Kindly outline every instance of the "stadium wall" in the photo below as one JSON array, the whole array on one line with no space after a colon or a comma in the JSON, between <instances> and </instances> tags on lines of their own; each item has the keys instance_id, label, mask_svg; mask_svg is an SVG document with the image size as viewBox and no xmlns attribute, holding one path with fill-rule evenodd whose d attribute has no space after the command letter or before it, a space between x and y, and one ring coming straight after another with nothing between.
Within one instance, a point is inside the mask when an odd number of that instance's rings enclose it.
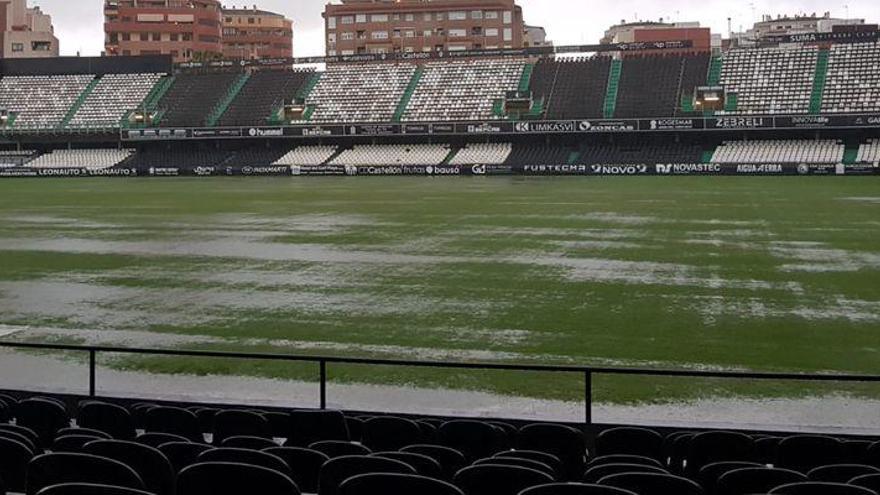
<instances>
[{"instance_id":1,"label":"stadium wall","mask_svg":"<svg viewBox=\"0 0 880 495\"><path fill-rule=\"evenodd\" d=\"M153 55L149 56L113 57L61 57L50 59L41 58L25 59L0 59L0 76L11 76L56 75L63 74L67 75L88 74L98 75L111 74L152 73L170 73L173 69L171 56L166 55Z\"/></svg>"}]
</instances>

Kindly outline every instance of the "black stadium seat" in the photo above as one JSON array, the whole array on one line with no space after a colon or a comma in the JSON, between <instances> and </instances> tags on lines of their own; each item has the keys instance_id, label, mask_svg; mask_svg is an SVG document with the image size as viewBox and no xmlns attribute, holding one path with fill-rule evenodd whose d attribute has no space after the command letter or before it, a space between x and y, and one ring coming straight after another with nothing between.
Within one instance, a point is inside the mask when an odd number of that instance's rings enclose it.
<instances>
[{"instance_id":1,"label":"black stadium seat","mask_svg":"<svg viewBox=\"0 0 880 495\"><path fill-rule=\"evenodd\" d=\"M39 491L37 495L155 495L146 491L123 487L86 483L64 483L47 487Z\"/></svg>"},{"instance_id":2,"label":"black stadium seat","mask_svg":"<svg viewBox=\"0 0 880 495\"><path fill-rule=\"evenodd\" d=\"M554 481L551 476L543 472L523 467L487 464L465 467L454 476L454 484L463 490L466 495L516 495L528 488L551 483Z\"/></svg>"},{"instance_id":3,"label":"black stadium seat","mask_svg":"<svg viewBox=\"0 0 880 495\"><path fill-rule=\"evenodd\" d=\"M17 420L16 424L30 429L37 434L40 445L46 447L52 443L58 430L70 426L70 417L64 406L57 401L44 398L31 398L18 402L15 412Z\"/></svg>"},{"instance_id":4,"label":"black stadium seat","mask_svg":"<svg viewBox=\"0 0 880 495\"><path fill-rule=\"evenodd\" d=\"M753 461L755 457L754 440L747 435L740 433L719 431L717 432L706 432L695 435L690 443L687 458L687 471L689 475L695 476L703 466L720 461Z\"/></svg>"},{"instance_id":5,"label":"black stadium seat","mask_svg":"<svg viewBox=\"0 0 880 495\"><path fill-rule=\"evenodd\" d=\"M33 450L24 444L15 440L0 437L0 478L4 483L9 491L16 492L24 492L25 488L25 475L28 465L34 456Z\"/></svg>"},{"instance_id":6,"label":"black stadium seat","mask_svg":"<svg viewBox=\"0 0 880 495\"><path fill-rule=\"evenodd\" d=\"M306 447L316 442L329 440L350 441L350 437L345 417L342 412L337 411L309 410L295 410L290 413L290 432L287 439L286 446L293 446Z\"/></svg>"},{"instance_id":7,"label":"black stadium seat","mask_svg":"<svg viewBox=\"0 0 880 495\"><path fill-rule=\"evenodd\" d=\"M260 466L279 472L289 477L292 473L289 465L284 460L279 457L267 452L247 449L227 448L224 447L208 450L200 454L197 459L197 463L222 462L227 462L245 464Z\"/></svg>"},{"instance_id":8,"label":"black stadium seat","mask_svg":"<svg viewBox=\"0 0 880 495\"><path fill-rule=\"evenodd\" d=\"M439 462L429 456L412 452L388 451L369 454L371 456L387 458L397 460L405 463L414 468L419 475L431 478L440 479L443 477L443 469Z\"/></svg>"},{"instance_id":9,"label":"black stadium seat","mask_svg":"<svg viewBox=\"0 0 880 495\"><path fill-rule=\"evenodd\" d=\"M560 459L556 456L545 452L526 450L510 450L498 453L493 457L500 458L518 458L531 460L540 462L550 467L554 472L556 477L560 479L566 479L566 474L565 467Z\"/></svg>"},{"instance_id":10,"label":"black stadium seat","mask_svg":"<svg viewBox=\"0 0 880 495\"><path fill-rule=\"evenodd\" d=\"M225 462L208 462L195 464L186 468L180 472L177 482L177 495L241 495L245 494L274 495L300 495L300 490L289 477L277 471L263 467L245 464Z\"/></svg>"},{"instance_id":11,"label":"black stadium seat","mask_svg":"<svg viewBox=\"0 0 880 495\"><path fill-rule=\"evenodd\" d=\"M318 490L318 482L320 470L324 463L330 460L328 456L320 452L306 448L294 447L275 447L263 450L282 459L290 466L292 473L291 477L302 491L306 493L316 493Z\"/></svg>"},{"instance_id":12,"label":"black stadium seat","mask_svg":"<svg viewBox=\"0 0 880 495\"><path fill-rule=\"evenodd\" d=\"M314 71L272 70L264 70L253 73L219 121L220 126L265 126L272 113L282 107L284 102L293 99L301 87L305 85L314 74Z\"/></svg>"},{"instance_id":13,"label":"black stadium seat","mask_svg":"<svg viewBox=\"0 0 880 495\"><path fill-rule=\"evenodd\" d=\"M153 407L145 412L145 430L149 433L164 433L178 435L191 441L200 442L204 442L204 437L201 430L197 416L192 412L185 409L173 407Z\"/></svg>"},{"instance_id":14,"label":"black stadium seat","mask_svg":"<svg viewBox=\"0 0 880 495\"><path fill-rule=\"evenodd\" d=\"M475 461L472 465L486 465L484 464L522 467L532 469L547 474L554 481L560 481L560 478L556 471L548 465L538 461L527 459L508 457L492 457Z\"/></svg>"},{"instance_id":15,"label":"black stadium seat","mask_svg":"<svg viewBox=\"0 0 880 495\"><path fill-rule=\"evenodd\" d=\"M860 476L872 474L880 474L880 468L865 465L853 464L837 464L835 465L822 466L813 469L807 473L807 477L812 481L826 482L845 483L854 478Z\"/></svg>"},{"instance_id":16,"label":"black stadium seat","mask_svg":"<svg viewBox=\"0 0 880 495\"><path fill-rule=\"evenodd\" d=\"M63 428L56 433L56 439L62 436L71 435L86 435L98 438L109 439L113 439L114 437L106 432L94 429L81 427L66 427L68 428Z\"/></svg>"},{"instance_id":17,"label":"black stadium seat","mask_svg":"<svg viewBox=\"0 0 880 495\"><path fill-rule=\"evenodd\" d=\"M117 440L96 440L85 445L83 452L116 460L132 468L142 479L147 490L157 495L173 495L174 491L176 472L167 457L158 449L131 441Z\"/></svg>"},{"instance_id":18,"label":"black stadium seat","mask_svg":"<svg viewBox=\"0 0 880 495\"><path fill-rule=\"evenodd\" d=\"M631 491L619 488L593 484L571 483L556 483L533 487L523 491L518 495L639 495Z\"/></svg>"},{"instance_id":19,"label":"black stadium seat","mask_svg":"<svg viewBox=\"0 0 880 495\"><path fill-rule=\"evenodd\" d=\"M780 486L770 491L770 495L876 495L876 492L862 487L838 483L805 482Z\"/></svg>"},{"instance_id":20,"label":"black stadium seat","mask_svg":"<svg viewBox=\"0 0 880 495\"><path fill-rule=\"evenodd\" d=\"M16 424L12 424L0 423L0 433L7 432L15 433L16 435L24 437L30 442L34 444L39 444L39 437L35 431L29 428Z\"/></svg>"},{"instance_id":21,"label":"black stadium seat","mask_svg":"<svg viewBox=\"0 0 880 495\"><path fill-rule=\"evenodd\" d=\"M618 427L602 431L596 438L596 455L601 456L613 454L627 454L638 455L660 460L662 456L663 437L655 431L646 428Z\"/></svg>"},{"instance_id":22,"label":"black stadium seat","mask_svg":"<svg viewBox=\"0 0 880 495\"><path fill-rule=\"evenodd\" d=\"M354 455L368 455L372 453L372 450L363 445L345 441L328 440L312 443L308 448L321 452L332 458Z\"/></svg>"},{"instance_id":23,"label":"black stadium seat","mask_svg":"<svg viewBox=\"0 0 880 495\"><path fill-rule=\"evenodd\" d=\"M225 439L232 436L247 436L267 438L273 438L268 420L260 414L251 411L233 410L225 410L218 412L214 417L213 442L216 446L222 444Z\"/></svg>"},{"instance_id":24,"label":"black stadium seat","mask_svg":"<svg viewBox=\"0 0 880 495\"><path fill-rule=\"evenodd\" d=\"M221 444L222 447L241 448L260 450L268 448L277 447L278 445L276 442L267 438L254 436L232 436L224 439Z\"/></svg>"},{"instance_id":25,"label":"black stadium seat","mask_svg":"<svg viewBox=\"0 0 880 495\"><path fill-rule=\"evenodd\" d=\"M659 461L655 459L643 456L624 454L613 454L611 455L605 455L592 458L587 465L588 468L604 464L638 464L650 466L654 466L660 468L664 465Z\"/></svg>"},{"instance_id":26,"label":"black stadium seat","mask_svg":"<svg viewBox=\"0 0 880 495\"><path fill-rule=\"evenodd\" d=\"M500 428L484 422L471 420L455 420L443 424L438 431L439 439L441 444L455 449L462 453L471 461L481 458L489 457L505 449L507 442L505 432Z\"/></svg>"},{"instance_id":27,"label":"black stadium seat","mask_svg":"<svg viewBox=\"0 0 880 495\"><path fill-rule=\"evenodd\" d=\"M339 495L463 495L463 491L448 483L427 477L405 474L371 473L353 476L343 481L339 488Z\"/></svg>"},{"instance_id":28,"label":"black stadium seat","mask_svg":"<svg viewBox=\"0 0 880 495\"><path fill-rule=\"evenodd\" d=\"M104 438L91 435L81 435L69 434L60 436L53 441L51 448L51 452L73 452L71 453L83 452L83 448L87 443L102 439Z\"/></svg>"},{"instance_id":29,"label":"black stadium seat","mask_svg":"<svg viewBox=\"0 0 880 495\"><path fill-rule=\"evenodd\" d=\"M145 486L143 481L132 468L120 462L107 458L86 454L64 453L51 453L35 457L27 467L25 494L34 495L44 488L50 486L63 483L88 483L103 484L144 490Z\"/></svg>"},{"instance_id":30,"label":"black stadium seat","mask_svg":"<svg viewBox=\"0 0 880 495\"><path fill-rule=\"evenodd\" d=\"M447 481L451 481L456 473L462 468L467 465L467 461L462 453L452 448L438 445L412 445L401 449L402 452L411 452L425 455L434 459L440 464L443 470L443 479Z\"/></svg>"},{"instance_id":31,"label":"black stadium seat","mask_svg":"<svg viewBox=\"0 0 880 495\"><path fill-rule=\"evenodd\" d=\"M632 491L641 495L703 495L704 491L698 484L686 478L667 474L647 473L622 473L608 476L600 480L599 484L621 488Z\"/></svg>"},{"instance_id":32,"label":"black stadium seat","mask_svg":"<svg viewBox=\"0 0 880 495\"><path fill-rule=\"evenodd\" d=\"M846 449L840 440L831 437L814 435L797 435L781 440L778 448L776 466L805 473L814 468L826 465L841 463L846 461Z\"/></svg>"},{"instance_id":33,"label":"black stadium seat","mask_svg":"<svg viewBox=\"0 0 880 495\"><path fill-rule=\"evenodd\" d=\"M856 477L848 481L848 485L849 484L866 488L870 489L880 494L880 474L870 474Z\"/></svg>"},{"instance_id":34,"label":"black stadium seat","mask_svg":"<svg viewBox=\"0 0 880 495\"><path fill-rule=\"evenodd\" d=\"M344 481L353 476L362 474L379 473L404 474L416 475L416 471L411 466L400 461L379 457L357 456L344 456L330 460L322 466L319 477L318 495L338 495L340 486Z\"/></svg>"},{"instance_id":35,"label":"black stadium seat","mask_svg":"<svg viewBox=\"0 0 880 495\"><path fill-rule=\"evenodd\" d=\"M524 450L535 450L549 453L555 455L563 462L569 479L577 479L583 474L588 453L586 447L586 439L582 432L569 426L550 424L532 424L524 427L520 430L516 442L516 448Z\"/></svg>"},{"instance_id":36,"label":"black stadium seat","mask_svg":"<svg viewBox=\"0 0 880 495\"><path fill-rule=\"evenodd\" d=\"M391 450L396 450L405 446L421 443L425 440L420 427L416 422L408 419L392 417L374 417L363 423L362 443L374 451Z\"/></svg>"},{"instance_id":37,"label":"black stadium seat","mask_svg":"<svg viewBox=\"0 0 880 495\"><path fill-rule=\"evenodd\" d=\"M582 481L589 483L597 483L602 479L613 474L632 473L646 473L669 474L666 470L658 467L640 464L601 464L588 469L585 474Z\"/></svg>"},{"instance_id":38,"label":"black stadium seat","mask_svg":"<svg viewBox=\"0 0 880 495\"><path fill-rule=\"evenodd\" d=\"M126 409L118 405L94 401L88 401L80 405L77 417L77 421L78 425L84 428L90 428L108 433L112 438L123 440L129 440L135 438L136 432L134 421L130 412Z\"/></svg>"},{"instance_id":39,"label":"black stadium seat","mask_svg":"<svg viewBox=\"0 0 880 495\"><path fill-rule=\"evenodd\" d=\"M173 434L163 433L144 433L135 438L135 442L154 447L157 447L167 443L178 442L189 442L190 440L182 436ZM201 443L199 442L191 442L192 443Z\"/></svg>"},{"instance_id":40,"label":"black stadium seat","mask_svg":"<svg viewBox=\"0 0 880 495\"><path fill-rule=\"evenodd\" d=\"M764 493L780 485L809 481L806 476L798 472L785 469L760 467L762 468L743 468L727 472L718 479L715 492L719 495L736 495L758 493Z\"/></svg>"},{"instance_id":41,"label":"black stadium seat","mask_svg":"<svg viewBox=\"0 0 880 495\"><path fill-rule=\"evenodd\" d=\"M715 493L717 484L719 478L728 472L738 469L751 468L762 468L767 466L754 462L731 461L724 461L708 464L702 467L694 479L709 493Z\"/></svg>"},{"instance_id":42,"label":"black stadium seat","mask_svg":"<svg viewBox=\"0 0 880 495\"><path fill-rule=\"evenodd\" d=\"M167 442L157 446L158 450L164 454L171 464L175 473L178 473L184 468L197 462L197 458L202 453L215 447L209 445L191 442Z\"/></svg>"}]
</instances>

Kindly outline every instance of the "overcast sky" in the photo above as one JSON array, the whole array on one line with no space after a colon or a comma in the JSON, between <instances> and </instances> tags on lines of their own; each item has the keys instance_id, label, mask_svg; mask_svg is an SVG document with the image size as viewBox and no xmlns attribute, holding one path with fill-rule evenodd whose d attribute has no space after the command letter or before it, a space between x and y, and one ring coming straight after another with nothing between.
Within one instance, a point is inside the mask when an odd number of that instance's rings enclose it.
<instances>
[{"instance_id":1,"label":"overcast sky","mask_svg":"<svg viewBox=\"0 0 880 495\"><path fill-rule=\"evenodd\" d=\"M734 30L749 26L763 14L822 13L829 8L834 16L849 16L864 18L871 22L880 20L876 0L799 0L675 0L520 0L527 23L544 26L552 40L559 45L597 42L607 27L622 20L657 20L661 17L668 20L699 21L717 33L727 34L727 17L732 18ZM103 48L102 0L30 0L52 16L63 55L99 55ZM323 25L321 15L326 0L240 0L227 2L226 6L243 6L257 2L260 8L280 12L294 20L294 50L296 56L323 55Z\"/></svg>"}]
</instances>

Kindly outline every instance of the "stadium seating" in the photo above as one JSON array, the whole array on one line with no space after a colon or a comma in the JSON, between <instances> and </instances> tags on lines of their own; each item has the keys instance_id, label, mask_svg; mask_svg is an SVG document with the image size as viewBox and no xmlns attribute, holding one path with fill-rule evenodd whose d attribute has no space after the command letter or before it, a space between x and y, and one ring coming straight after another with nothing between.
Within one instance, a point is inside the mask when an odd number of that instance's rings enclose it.
<instances>
[{"instance_id":1,"label":"stadium seating","mask_svg":"<svg viewBox=\"0 0 880 495\"><path fill-rule=\"evenodd\" d=\"M120 164L126 167L139 168L162 167L175 167L183 169L189 169L200 167L220 166L230 159L230 155L227 151L200 149L181 149L173 151L158 149L145 149L136 153Z\"/></svg>"},{"instance_id":2,"label":"stadium seating","mask_svg":"<svg viewBox=\"0 0 880 495\"><path fill-rule=\"evenodd\" d=\"M691 55L689 56L666 56L626 57L623 62L616 107L614 116L620 118L655 117L667 117L681 114L682 95L693 95L695 87L705 85L709 66L709 55Z\"/></svg>"},{"instance_id":3,"label":"stadium seating","mask_svg":"<svg viewBox=\"0 0 880 495\"><path fill-rule=\"evenodd\" d=\"M572 150L568 148L561 146L514 144L510 153L504 163L508 165L556 165L567 164L572 154Z\"/></svg>"},{"instance_id":4,"label":"stadium seating","mask_svg":"<svg viewBox=\"0 0 880 495\"><path fill-rule=\"evenodd\" d=\"M859 151L857 157L857 163L877 164L880 163L880 139L871 139L867 143L860 145Z\"/></svg>"},{"instance_id":5,"label":"stadium seating","mask_svg":"<svg viewBox=\"0 0 880 495\"><path fill-rule=\"evenodd\" d=\"M815 47L794 47L788 48L738 49L727 52L724 57L720 81L727 91L737 95L737 109L729 113L743 114L804 114L809 112L811 95L819 50Z\"/></svg>"},{"instance_id":6,"label":"stadium seating","mask_svg":"<svg viewBox=\"0 0 880 495\"><path fill-rule=\"evenodd\" d=\"M221 117L218 126L253 126L266 125L270 116L281 108L285 101L289 101L295 97L299 89L304 86L314 73L313 71L294 70L267 70L254 72L233 101Z\"/></svg>"},{"instance_id":7,"label":"stadium seating","mask_svg":"<svg viewBox=\"0 0 880 495\"><path fill-rule=\"evenodd\" d=\"M450 149L449 145L407 144L397 144L395 145L358 145L341 153L329 162L330 164L341 165L438 165L449 155Z\"/></svg>"},{"instance_id":8,"label":"stadium seating","mask_svg":"<svg viewBox=\"0 0 880 495\"><path fill-rule=\"evenodd\" d=\"M119 127L121 120L127 112L138 107L163 75L154 73L147 74L108 74L99 78L91 92L87 96L68 124L68 128L112 128Z\"/></svg>"},{"instance_id":9,"label":"stadium seating","mask_svg":"<svg viewBox=\"0 0 880 495\"><path fill-rule=\"evenodd\" d=\"M25 76L3 77L0 81L0 108L4 108L17 114L12 128L16 129L44 130L57 128L76 101L93 79L95 75L63 75L41 76Z\"/></svg>"},{"instance_id":10,"label":"stadium seating","mask_svg":"<svg viewBox=\"0 0 880 495\"><path fill-rule=\"evenodd\" d=\"M518 59L490 59L484 60L441 62L430 62L425 65L424 72L403 117L404 121L456 121L498 119L502 116L493 112L495 100L503 99L507 91L516 90L523 74L524 62Z\"/></svg>"},{"instance_id":11,"label":"stadium seating","mask_svg":"<svg viewBox=\"0 0 880 495\"><path fill-rule=\"evenodd\" d=\"M325 163L336 153L337 149L335 146L300 146L290 151L274 162L275 165L320 165Z\"/></svg>"},{"instance_id":12,"label":"stadium seating","mask_svg":"<svg viewBox=\"0 0 880 495\"><path fill-rule=\"evenodd\" d=\"M28 163L27 167L38 168L65 168L69 167L95 169L103 169L115 166L123 162L132 155L132 151L127 149L90 149L88 150L57 150L41 155Z\"/></svg>"},{"instance_id":13,"label":"stadium seating","mask_svg":"<svg viewBox=\"0 0 880 495\"><path fill-rule=\"evenodd\" d=\"M712 163L726 164L759 163L786 164L833 164L842 162L846 148L841 142L830 140L757 140L755 141L730 141L717 148L711 160Z\"/></svg>"},{"instance_id":14,"label":"stadium seating","mask_svg":"<svg viewBox=\"0 0 880 495\"><path fill-rule=\"evenodd\" d=\"M702 159L702 150L700 146L684 144L672 144L642 145L637 144L631 145L624 144L614 145L585 145L575 163L584 164L639 164L662 163L700 163Z\"/></svg>"},{"instance_id":15,"label":"stadium seating","mask_svg":"<svg viewBox=\"0 0 880 495\"><path fill-rule=\"evenodd\" d=\"M769 464L758 461L757 441L772 437L731 432L674 432L663 435L648 428L615 428L599 432L592 440L579 429L559 424L526 424L519 428L493 421L402 418L377 415L365 419L365 442L391 450L370 454L366 446L346 440L345 416L339 411L295 410L288 414L252 409L214 409L222 422L214 425L228 441L264 427L271 414L289 421L288 439L321 444L350 445L362 454L332 457L308 448L268 446L269 439L245 449L191 442L183 438L153 448L141 445L141 437L176 438L153 429L170 430L168 421L194 418L197 407L186 409L146 404L136 406L148 410L144 432L137 443L94 437L108 435L81 427L52 428L57 436L49 444L52 449L74 436L91 440L78 446L79 451L44 454L42 446L32 449L5 434L11 432L36 441L42 436L24 426L0 423L0 476L10 491L32 494L55 484L82 483L121 487L161 495L256 493L346 495L416 493L449 495L496 494L552 495L581 494L630 495L784 493L873 493L851 487L875 487L880 470L868 452L880 448L871 438L845 442L833 437L779 434L780 448ZM32 418L33 412L66 407L48 398L33 398L22 402L40 407L15 408L11 419L43 429L47 425ZM138 492L72 487L66 490L52 488L48 493L130 495ZM70 409L77 423L97 416L89 402ZM420 444L426 435L418 423L441 425L436 444ZM669 455L671 446L682 447L681 464ZM182 433L193 432L193 424L175 428ZM595 443L597 457L590 457L589 443Z\"/></svg>"},{"instance_id":16,"label":"stadium seating","mask_svg":"<svg viewBox=\"0 0 880 495\"><path fill-rule=\"evenodd\" d=\"M512 152L513 146L509 143L472 143L460 149L450 161L451 165L497 164L504 164Z\"/></svg>"},{"instance_id":17,"label":"stadium seating","mask_svg":"<svg viewBox=\"0 0 880 495\"><path fill-rule=\"evenodd\" d=\"M340 122L390 122L417 68L414 64L365 64L343 65L329 65L318 83L306 99L306 104L315 108L310 121L323 123Z\"/></svg>"},{"instance_id":18,"label":"stadium seating","mask_svg":"<svg viewBox=\"0 0 880 495\"><path fill-rule=\"evenodd\" d=\"M34 157L35 153L34 151L0 151L0 168L17 167L25 165L28 162Z\"/></svg>"},{"instance_id":19,"label":"stadium seating","mask_svg":"<svg viewBox=\"0 0 880 495\"><path fill-rule=\"evenodd\" d=\"M210 114L228 93L236 80L240 77L240 73L211 73L205 74L181 73L176 75L173 83L159 103L159 110L165 112L161 119L161 125L165 127L198 127L206 125L207 118Z\"/></svg>"},{"instance_id":20,"label":"stadium seating","mask_svg":"<svg viewBox=\"0 0 880 495\"><path fill-rule=\"evenodd\" d=\"M821 111L829 113L856 113L880 111L880 43L858 43L856 44L836 44L831 47L828 65L828 69Z\"/></svg>"},{"instance_id":21,"label":"stadium seating","mask_svg":"<svg viewBox=\"0 0 880 495\"><path fill-rule=\"evenodd\" d=\"M547 120L558 120L603 117L603 107L610 69L611 57L596 57L587 59L540 60L535 66L532 74L530 88L536 100L542 100Z\"/></svg>"}]
</instances>

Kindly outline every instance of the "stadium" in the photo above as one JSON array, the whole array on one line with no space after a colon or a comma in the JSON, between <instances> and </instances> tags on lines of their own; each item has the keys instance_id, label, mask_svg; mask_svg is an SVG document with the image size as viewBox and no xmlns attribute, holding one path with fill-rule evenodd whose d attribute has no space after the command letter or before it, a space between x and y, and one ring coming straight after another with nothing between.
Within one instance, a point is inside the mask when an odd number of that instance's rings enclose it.
<instances>
[{"instance_id":1,"label":"stadium","mask_svg":"<svg viewBox=\"0 0 880 495\"><path fill-rule=\"evenodd\" d=\"M880 494L880 250L880 30L874 25L805 34L772 34L746 46L710 47L681 28L652 39L573 45L331 53L318 57L222 58L181 62L169 54L0 59L0 494L55 495L410 495L619 495Z\"/></svg>"}]
</instances>

